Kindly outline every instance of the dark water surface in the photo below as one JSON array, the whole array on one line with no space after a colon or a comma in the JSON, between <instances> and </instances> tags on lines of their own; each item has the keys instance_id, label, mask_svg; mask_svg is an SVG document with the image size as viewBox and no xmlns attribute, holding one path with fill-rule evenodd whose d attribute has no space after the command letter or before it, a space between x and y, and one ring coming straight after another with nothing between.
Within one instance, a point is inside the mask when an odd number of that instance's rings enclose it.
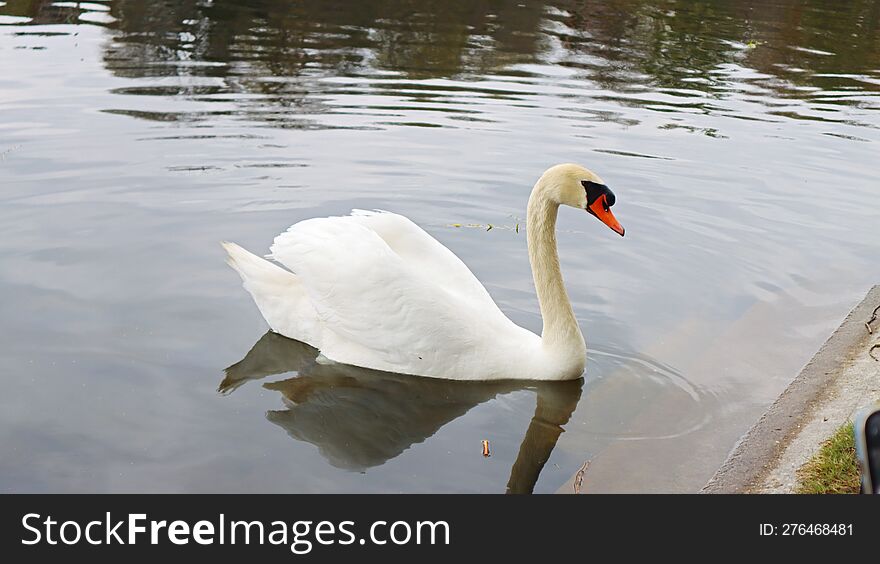
<instances>
[{"instance_id":1,"label":"dark water surface","mask_svg":"<svg viewBox=\"0 0 880 564\"><path fill-rule=\"evenodd\" d=\"M96 491L449 492L558 491L588 459L582 488L588 491L692 491L700 489L730 449L873 282L879 281L880 2L866 0L509 2L505 1L164 1L61 2L10 0L0 3L0 341L0 491ZM570 160L595 169L617 193L616 214L628 231L624 240L581 212L563 210L558 241L567 285L591 352L584 382L557 384L452 384L316 364L310 349L271 334L225 260L217 241L231 239L259 253L288 225L312 216L344 213L355 206L404 212L464 259L514 321L539 332L540 319L529 273L522 220L530 186L547 166ZM480 456L483 439L490 440L492 457Z\"/></svg>"}]
</instances>

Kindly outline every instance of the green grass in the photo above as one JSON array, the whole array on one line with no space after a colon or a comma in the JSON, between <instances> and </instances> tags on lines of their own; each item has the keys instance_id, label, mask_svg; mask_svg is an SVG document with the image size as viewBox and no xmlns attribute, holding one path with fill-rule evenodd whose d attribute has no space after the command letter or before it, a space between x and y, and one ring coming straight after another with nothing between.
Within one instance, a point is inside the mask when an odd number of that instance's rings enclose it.
<instances>
[{"instance_id":1,"label":"green grass","mask_svg":"<svg viewBox=\"0 0 880 564\"><path fill-rule=\"evenodd\" d=\"M860 485L858 464L856 458L852 422L841 428L823 444L819 452L798 471L799 485L797 493L810 494L854 494L859 493Z\"/></svg>"}]
</instances>

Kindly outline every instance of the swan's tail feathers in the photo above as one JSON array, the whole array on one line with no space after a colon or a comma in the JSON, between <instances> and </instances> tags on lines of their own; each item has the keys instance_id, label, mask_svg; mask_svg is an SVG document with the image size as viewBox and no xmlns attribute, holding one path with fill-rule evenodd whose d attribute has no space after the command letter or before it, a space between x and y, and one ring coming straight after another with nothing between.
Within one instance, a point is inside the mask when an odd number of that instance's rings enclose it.
<instances>
[{"instance_id":1,"label":"swan's tail feathers","mask_svg":"<svg viewBox=\"0 0 880 564\"><path fill-rule=\"evenodd\" d=\"M221 242L228 255L227 262L239 274L246 285L250 283L265 284L288 284L296 282L296 275L248 251L233 242Z\"/></svg>"},{"instance_id":2,"label":"swan's tail feathers","mask_svg":"<svg viewBox=\"0 0 880 564\"><path fill-rule=\"evenodd\" d=\"M242 278L244 288L250 293L263 316L273 331L289 338L298 340L314 346L315 328L317 321L316 312L310 302L301 278L293 273L230 242L221 243L228 254L227 262Z\"/></svg>"},{"instance_id":3,"label":"swan's tail feathers","mask_svg":"<svg viewBox=\"0 0 880 564\"><path fill-rule=\"evenodd\" d=\"M279 313L278 309L286 302L295 298L302 294L300 281L297 276L281 267L246 250L235 243L227 242L221 242L228 255L227 262L242 278L244 288L251 294L270 326L277 331L275 323Z\"/></svg>"}]
</instances>

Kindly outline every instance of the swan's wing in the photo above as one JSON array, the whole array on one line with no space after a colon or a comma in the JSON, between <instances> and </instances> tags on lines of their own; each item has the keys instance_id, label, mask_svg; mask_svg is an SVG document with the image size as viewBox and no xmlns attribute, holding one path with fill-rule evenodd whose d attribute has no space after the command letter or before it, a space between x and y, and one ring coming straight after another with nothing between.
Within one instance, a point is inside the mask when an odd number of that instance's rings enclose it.
<instances>
[{"instance_id":1,"label":"swan's wing","mask_svg":"<svg viewBox=\"0 0 880 564\"><path fill-rule=\"evenodd\" d=\"M485 288L463 262L450 250L409 219L401 215L379 210L370 211L354 209L352 215L338 219L357 223L372 230L399 256L413 267L417 273L465 299L472 300L481 307L498 308Z\"/></svg>"},{"instance_id":2,"label":"swan's wing","mask_svg":"<svg viewBox=\"0 0 880 564\"><path fill-rule=\"evenodd\" d=\"M322 326L320 342L314 343L326 357L339 362L390 371L424 375L441 375L459 362L468 363L478 341L495 324L509 323L486 295L494 310L479 306L446 285L457 279L446 276L441 283L429 280L420 269L425 266L424 260L405 260L375 230L350 217L310 219L296 224L275 239L271 249L272 257L291 269L302 281ZM406 247L406 242L396 241L397 248ZM473 287L463 293L473 293Z\"/></svg>"}]
</instances>

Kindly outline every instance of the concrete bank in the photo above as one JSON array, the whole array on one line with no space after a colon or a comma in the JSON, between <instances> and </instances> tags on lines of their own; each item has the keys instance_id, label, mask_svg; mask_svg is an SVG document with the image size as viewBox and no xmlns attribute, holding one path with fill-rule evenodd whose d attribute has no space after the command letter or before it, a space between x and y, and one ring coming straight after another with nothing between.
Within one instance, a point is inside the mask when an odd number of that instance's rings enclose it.
<instances>
[{"instance_id":1,"label":"concrete bank","mask_svg":"<svg viewBox=\"0 0 880 564\"><path fill-rule=\"evenodd\" d=\"M880 363L869 355L870 348L880 339L880 319L874 321L869 332L866 323L880 303L880 286L874 286L860 304L856 306L795 379L751 429L737 444L727 459L703 489L703 493L790 493L796 488L796 471L817 452L822 442L850 419L854 411L880 398ZM880 349L874 349L874 355L880 358Z\"/></svg>"}]
</instances>

